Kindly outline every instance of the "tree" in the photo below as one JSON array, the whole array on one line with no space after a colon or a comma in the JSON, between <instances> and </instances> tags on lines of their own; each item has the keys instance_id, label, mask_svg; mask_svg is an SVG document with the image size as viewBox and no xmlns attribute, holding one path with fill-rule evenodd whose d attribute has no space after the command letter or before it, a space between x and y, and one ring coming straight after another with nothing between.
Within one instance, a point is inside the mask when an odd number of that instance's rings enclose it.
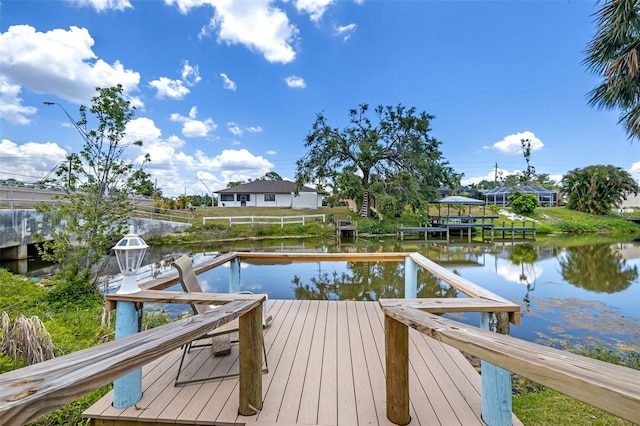
<instances>
[{"instance_id":1,"label":"tree","mask_svg":"<svg viewBox=\"0 0 640 426\"><path fill-rule=\"evenodd\" d=\"M246 183L243 181L231 181L227 183L227 187L229 188L242 185Z\"/></svg>"},{"instance_id":2,"label":"tree","mask_svg":"<svg viewBox=\"0 0 640 426\"><path fill-rule=\"evenodd\" d=\"M527 165L527 169L523 173L521 177L521 182L528 185L535 176L535 168L530 165L531 149L531 140L527 138L528 139L520 139L521 144L522 152Z\"/></svg>"},{"instance_id":3,"label":"tree","mask_svg":"<svg viewBox=\"0 0 640 426\"><path fill-rule=\"evenodd\" d=\"M281 176L276 172L272 171L268 172L260 179L263 180L276 180L280 181L283 180Z\"/></svg>"},{"instance_id":4,"label":"tree","mask_svg":"<svg viewBox=\"0 0 640 426\"><path fill-rule=\"evenodd\" d=\"M640 186L634 180L629 173L622 169L611 165L595 165L579 169L575 169L567 173L562 179L562 191L567 201L567 208L598 215L608 215L614 207L619 206L625 200L626 196L632 193L636 195L640 192Z\"/></svg>"},{"instance_id":5,"label":"tree","mask_svg":"<svg viewBox=\"0 0 640 426\"><path fill-rule=\"evenodd\" d=\"M150 197L154 195L162 196L162 190L156 187L154 183L150 179L150 175L141 167L133 172L129 178L129 184L132 190L134 195L138 195ZM148 155L146 158L149 159Z\"/></svg>"},{"instance_id":6,"label":"tree","mask_svg":"<svg viewBox=\"0 0 640 426\"><path fill-rule=\"evenodd\" d=\"M591 72L602 78L602 82L589 93L589 104L600 108L621 110L619 123L624 125L630 138L640 138L640 8L636 0L608 0L595 15L597 23L597 32L593 40L587 45L586 56L583 62Z\"/></svg>"},{"instance_id":7,"label":"tree","mask_svg":"<svg viewBox=\"0 0 640 426\"><path fill-rule=\"evenodd\" d=\"M131 144L123 141L126 125L133 118L135 109L122 95L122 85L109 88L97 88L98 95L93 98L90 110L97 120L98 128L87 131L87 110L85 106L80 106L80 119L76 124L85 142L80 153L69 154L66 161L59 167L53 180L59 182L64 189L64 195L58 196L61 202L54 206L41 205L37 208L44 213L45 220L58 225L53 227L52 240L42 238L41 254L45 260L54 261L61 265L56 275L63 279L57 293L62 297L74 299L97 294L96 282L107 260L109 250L126 231L131 204L129 197L134 191L132 184L137 172L132 164L123 158L125 149L130 145L142 146L142 141L136 141Z\"/></svg>"},{"instance_id":8,"label":"tree","mask_svg":"<svg viewBox=\"0 0 640 426\"><path fill-rule=\"evenodd\" d=\"M300 186L310 182L325 184L333 188L334 193L356 201L363 216L368 216L372 198L383 215L399 215L408 204L415 210L419 210L432 198L437 197L437 189L441 184L450 182L453 171L443 159L439 148L440 142L430 136L430 122L434 117L425 112L417 113L415 108L381 106L375 107L376 124L368 116L369 108L367 104L363 104L349 111L349 125L343 128L331 127L323 114L318 114L310 132L306 138L305 146L308 150L307 154L297 161L296 181Z\"/></svg>"}]
</instances>

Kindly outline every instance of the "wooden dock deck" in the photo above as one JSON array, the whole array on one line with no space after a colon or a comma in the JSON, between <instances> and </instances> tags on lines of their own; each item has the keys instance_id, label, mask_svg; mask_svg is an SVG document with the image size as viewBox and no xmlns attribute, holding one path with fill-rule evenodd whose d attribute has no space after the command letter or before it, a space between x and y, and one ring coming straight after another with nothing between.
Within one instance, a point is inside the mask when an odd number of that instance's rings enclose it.
<instances>
[{"instance_id":1,"label":"wooden dock deck","mask_svg":"<svg viewBox=\"0 0 640 426\"><path fill-rule=\"evenodd\" d=\"M258 415L249 417L238 416L238 378L212 381L174 387L174 381L182 351L174 351L143 368L143 397L135 406L118 410L111 406L113 395L109 393L84 413L96 425L137 424L152 423L156 426L182 424L231 425L388 425L385 403L385 377L384 316L377 302L269 300L268 313L273 316L273 321L264 333L270 371L263 375L263 409ZM481 425L480 375L459 351L410 329L410 365L411 425ZM237 346L229 356L213 358L210 348L196 349L187 356L183 377L201 377L215 372L227 373L238 369ZM514 415L514 425L520 423Z\"/></svg>"}]
</instances>

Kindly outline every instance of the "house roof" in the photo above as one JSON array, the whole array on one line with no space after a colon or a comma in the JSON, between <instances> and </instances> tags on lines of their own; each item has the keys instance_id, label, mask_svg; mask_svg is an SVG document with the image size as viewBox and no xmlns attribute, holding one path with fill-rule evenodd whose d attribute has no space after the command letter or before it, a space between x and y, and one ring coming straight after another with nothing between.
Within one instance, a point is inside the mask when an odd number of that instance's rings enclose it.
<instances>
[{"instance_id":1,"label":"house roof","mask_svg":"<svg viewBox=\"0 0 640 426\"><path fill-rule=\"evenodd\" d=\"M319 191L315 189L303 186L298 186L293 182L285 180L257 180L248 183L227 188L214 192L219 194L254 193L265 193L288 194L298 191L299 192L309 192L318 193Z\"/></svg>"}]
</instances>

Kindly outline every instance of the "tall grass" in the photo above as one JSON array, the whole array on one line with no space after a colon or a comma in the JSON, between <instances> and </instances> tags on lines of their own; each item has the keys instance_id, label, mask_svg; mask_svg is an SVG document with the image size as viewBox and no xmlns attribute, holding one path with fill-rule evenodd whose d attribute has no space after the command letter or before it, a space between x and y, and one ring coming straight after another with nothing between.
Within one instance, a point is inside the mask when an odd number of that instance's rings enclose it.
<instances>
[{"instance_id":1,"label":"tall grass","mask_svg":"<svg viewBox=\"0 0 640 426\"><path fill-rule=\"evenodd\" d=\"M11 320L6 312L3 312L1 319L0 351L12 359L14 365L19 365L21 362L26 365L32 365L54 357L54 346L51 337L42 321L36 316L27 317L22 314Z\"/></svg>"}]
</instances>

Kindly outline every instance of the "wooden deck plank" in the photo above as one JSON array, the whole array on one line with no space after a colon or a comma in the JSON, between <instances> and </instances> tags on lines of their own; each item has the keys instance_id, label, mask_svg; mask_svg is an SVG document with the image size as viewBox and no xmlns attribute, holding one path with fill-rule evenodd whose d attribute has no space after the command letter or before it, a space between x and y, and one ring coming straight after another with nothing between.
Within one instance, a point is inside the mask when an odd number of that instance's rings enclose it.
<instances>
[{"instance_id":1,"label":"wooden deck plank","mask_svg":"<svg viewBox=\"0 0 640 426\"><path fill-rule=\"evenodd\" d=\"M297 421L303 424L316 424L318 420L318 403L320 396L320 388L322 381L322 371L324 367L323 357L326 337L326 332L328 308L329 303L319 303L318 307L309 356L308 363L305 373L305 378L300 400L300 404Z\"/></svg>"},{"instance_id":2,"label":"wooden deck plank","mask_svg":"<svg viewBox=\"0 0 640 426\"><path fill-rule=\"evenodd\" d=\"M363 339L357 312L359 302L349 301L347 304L347 311L348 319L347 323L349 332L349 341L351 349L351 368L354 380L354 393L356 400L356 409L358 425L366 425L378 423L374 398L372 388L373 384L367 366Z\"/></svg>"},{"instance_id":3,"label":"wooden deck plank","mask_svg":"<svg viewBox=\"0 0 640 426\"><path fill-rule=\"evenodd\" d=\"M277 421L287 423L296 423L298 416L298 412L303 391L307 368L317 368L317 366L309 365L310 352L315 324L318 313L319 305L319 301L311 301L298 342L293 363L278 415Z\"/></svg>"},{"instance_id":4,"label":"wooden deck plank","mask_svg":"<svg viewBox=\"0 0 640 426\"><path fill-rule=\"evenodd\" d=\"M355 394L353 373L351 360L352 358L352 350L349 339L347 302L338 304L337 315L337 374L338 424L356 424L357 418L356 399Z\"/></svg>"},{"instance_id":5,"label":"wooden deck plank","mask_svg":"<svg viewBox=\"0 0 640 426\"><path fill-rule=\"evenodd\" d=\"M460 406L460 401L462 397L455 385L451 380L447 371L442 368L438 361L434 356L430 344L417 333L412 333L411 339L413 343L410 353L410 357L415 368L423 372L429 371L428 375L422 375L422 377L426 377L426 381L421 379L420 382L428 396L433 406L438 408L436 415L442 424L455 424L466 425L479 423L480 419L476 417L473 411L465 403Z\"/></svg>"},{"instance_id":6,"label":"wooden deck plank","mask_svg":"<svg viewBox=\"0 0 640 426\"><path fill-rule=\"evenodd\" d=\"M171 424L248 424L279 426L294 425L391 425L386 416L385 372L383 314L377 303L357 302L269 300L269 312L274 320L264 333L270 372L263 375L263 410L256 416L238 416L238 378L211 381L174 387L173 383L182 351L176 350L143 368L143 398L138 405L121 411L111 407L112 395L105 397L84 413L97 418L96 424L100 424L100 415L107 425L119 421ZM480 376L459 351L427 337L414 330L410 330L410 413L413 425L483 424L480 419ZM210 348L195 349L188 357L183 377L207 375L237 369L238 356L236 344L229 356L212 358ZM515 416L513 424L521 424Z\"/></svg>"},{"instance_id":7,"label":"wooden deck plank","mask_svg":"<svg viewBox=\"0 0 640 426\"><path fill-rule=\"evenodd\" d=\"M384 316L381 310L374 304L365 304L372 329L375 343L383 375L386 378L385 344L384 331ZM425 418L432 419L436 418L435 413L426 399L423 399L427 402L420 403L419 396L414 395L410 401L410 416L417 424L421 424L420 420ZM383 410L383 415L378 417L381 425L390 423L386 416L386 380L380 391L382 395L381 399ZM418 401L418 407L420 416L416 410L416 401ZM410 374L410 385L413 380ZM430 424L429 421L423 424Z\"/></svg>"},{"instance_id":8,"label":"wooden deck plank","mask_svg":"<svg viewBox=\"0 0 640 426\"><path fill-rule=\"evenodd\" d=\"M303 300L300 304L300 311L292 326L288 335L279 360L274 369L274 373L265 399L263 405L263 409L259 415L260 421L273 422L277 420L280 409L282 405L288 381L291 374L296 355L296 351L311 302Z\"/></svg>"},{"instance_id":9,"label":"wooden deck plank","mask_svg":"<svg viewBox=\"0 0 640 426\"><path fill-rule=\"evenodd\" d=\"M263 402L273 379L276 368L280 361L280 357L284 349L283 349L291 329L300 311L301 306L293 301L283 301L281 305L278 309L278 313L284 317L284 321L279 324L272 324L265 332L265 343L267 350L267 356L269 360L269 372L263 376ZM253 416L241 416L237 413L239 393L239 389L237 386L232 389L221 410L218 417L218 422L228 422L249 423L256 422L260 414ZM273 315L271 309L269 314Z\"/></svg>"},{"instance_id":10,"label":"wooden deck plank","mask_svg":"<svg viewBox=\"0 0 640 426\"><path fill-rule=\"evenodd\" d=\"M338 363L338 349L337 345L338 341L337 337L338 333L338 317L337 312L339 303L328 303L324 346L320 390L318 405L318 424L338 425L338 383L337 379L338 371L337 367Z\"/></svg>"},{"instance_id":11,"label":"wooden deck plank","mask_svg":"<svg viewBox=\"0 0 640 426\"><path fill-rule=\"evenodd\" d=\"M367 304L356 303L355 306L362 342L365 357L364 362L369 376L370 388L372 395L374 407L371 414L375 414L376 422L379 424L386 420L386 407L384 402L386 397L385 387L386 383L384 371L383 357L381 358L375 341L374 334L367 310Z\"/></svg>"}]
</instances>

